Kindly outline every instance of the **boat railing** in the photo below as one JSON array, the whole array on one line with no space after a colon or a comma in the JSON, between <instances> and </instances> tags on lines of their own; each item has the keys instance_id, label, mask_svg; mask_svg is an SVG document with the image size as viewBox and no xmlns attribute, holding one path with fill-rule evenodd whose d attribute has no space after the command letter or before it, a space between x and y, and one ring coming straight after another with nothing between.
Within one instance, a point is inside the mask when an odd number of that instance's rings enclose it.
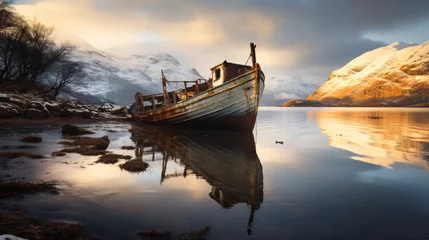
<instances>
[{"instance_id":1,"label":"boat railing","mask_svg":"<svg viewBox=\"0 0 429 240\"><path fill-rule=\"evenodd\" d=\"M136 93L135 97L136 107L136 112L143 112L151 110L155 110L158 108L166 106L170 104L175 104L180 101L185 100L194 96L207 89L214 88L209 79L199 78L195 80L175 81L170 81L166 79L162 72L163 82L163 93L143 95L140 93ZM171 91L166 91L166 85L170 83L184 83L184 88ZM145 102L150 102L152 105L146 105Z\"/></svg>"}]
</instances>

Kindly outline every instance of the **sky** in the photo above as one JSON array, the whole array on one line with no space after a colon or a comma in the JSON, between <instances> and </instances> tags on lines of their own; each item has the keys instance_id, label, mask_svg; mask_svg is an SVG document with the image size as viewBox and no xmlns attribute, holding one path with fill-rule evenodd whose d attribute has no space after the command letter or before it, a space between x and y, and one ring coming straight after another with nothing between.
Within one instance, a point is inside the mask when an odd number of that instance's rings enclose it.
<instances>
[{"instance_id":1,"label":"sky","mask_svg":"<svg viewBox=\"0 0 429 240\"><path fill-rule=\"evenodd\" d=\"M58 31L70 33L99 49L122 55L141 52L166 52L177 58L184 66L196 68L203 76L209 76L209 68L225 60L244 64L249 57L249 42L256 42L257 59L268 78L286 79L298 76L308 82L320 85L326 81L330 73L365 52L398 41L418 43L429 41L429 0L423 0L204 0L29 0L15 0L17 11L29 18L36 18L43 23L55 27Z\"/></svg>"}]
</instances>

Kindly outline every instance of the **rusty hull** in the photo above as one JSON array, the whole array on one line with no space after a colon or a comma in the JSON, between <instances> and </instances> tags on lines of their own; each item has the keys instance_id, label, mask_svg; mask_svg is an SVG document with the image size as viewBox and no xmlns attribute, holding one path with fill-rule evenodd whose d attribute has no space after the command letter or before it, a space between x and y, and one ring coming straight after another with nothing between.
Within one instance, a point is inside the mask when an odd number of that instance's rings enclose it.
<instances>
[{"instance_id":1,"label":"rusty hull","mask_svg":"<svg viewBox=\"0 0 429 240\"><path fill-rule=\"evenodd\" d=\"M254 69L231 80L219 86L208 89L188 99L156 109L144 112L137 112L132 115L134 120L146 123L155 123L172 125L176 125L194 128L203 128L242 131L252 131L255 123L260 99L262 95L264 87L264 75L259 66L258 64Z\"/></svg>"}]
</instances>

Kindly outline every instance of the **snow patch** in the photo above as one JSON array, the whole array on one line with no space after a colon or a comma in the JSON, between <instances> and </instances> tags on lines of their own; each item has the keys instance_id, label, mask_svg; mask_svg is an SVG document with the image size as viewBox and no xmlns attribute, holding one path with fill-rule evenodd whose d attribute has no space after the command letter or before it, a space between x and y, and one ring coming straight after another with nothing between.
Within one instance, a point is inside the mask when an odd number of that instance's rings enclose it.
<instances>
[{"instance_id":1,"label":"snow patch","mask_svg":"<svg viewBox=\"0 0 429 240\"><path fill-rule=\"evenodd\" d=\"M429 86L428 64L429 60L427 53L429 52L429 42L419 45L411 43L395 42L396 43L367 52L356 58L351 61L343 67L332 72L327 82L320 87L318 90L307 99L312 100L320 100L328 98L339 99L346 97L355 97L359 99L373 98L386 97L409 94L417 85L424 89L424 86ZM392 89L395 89L394 94Z\"/></svg>"},{"instance_id":2,"label":"snow patch","mask_svg":"<svg viewBox=\"0 0 429 240\"><path fill-rule=\"evenodd\" d=\"M8 235L9 234L5 235L0 235L0 240L25 240L27 239L17 237L12 235Z\"/></svg>"},{"instance_id":3,"label":"snow patch","mask_svg":"<svg viewBox=\"0 0 429 240\"><path fill-rule=\"evenodd\" d=\"M68 41L75 46L68 60L79 64L83 69L82 73L78 76L81 81L76 84L71 84L67 91L62 95L68 98L77 98L82 100L82 96L89 97L96 97L100 99L107 99L122 105L127 105L134 101L134 94L139 91L144 94L150 94L162 92L161 79L161 71L162 69L168 80L195 80L202 77L195 69L183 67L174 57L166 53L136 53L126 57L122 57L98 50L79 38L63 32L57 32L54 36L57 43ZM55 77L55 74L46 76L49 78Z\"/></svg>"}]
</instances>

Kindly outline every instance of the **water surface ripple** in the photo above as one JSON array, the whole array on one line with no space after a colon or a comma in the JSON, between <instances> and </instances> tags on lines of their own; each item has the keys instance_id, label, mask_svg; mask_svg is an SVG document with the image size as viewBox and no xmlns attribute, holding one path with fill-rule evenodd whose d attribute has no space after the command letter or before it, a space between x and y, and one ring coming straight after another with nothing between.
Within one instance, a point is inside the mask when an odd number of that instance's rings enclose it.
<instances>
[{"instance_id":1,"label":"water surface ripple","mask_svg":"<svg viewBox=\"0 0 429 240\"><path fill-rule=\"evenodd\" d=\"M113 123L84 125L99 136L108 135L111 141L108 150L127 155L150 164L145 172L129 173L118 166L126 160L112 165L94 164L98 157L70 154L65 157L51 157L46 160L17 159L1 162L0 178L33 181L55 181L60 189L60 195L38 194L19 199L4 200L3 204L21 204L28 207L29 215L48 221L58 220L82 223L90 234L109 239L140 239L136 233L141 230L170 231L175 234L211 226L210 239L429 239L429 111L425 109L339 108L261 108L254 134L191 131L182 129ZM59 127L51 126L0 126L0 151L8 151L22 144L18 141L24 136L32 133L41 135L44 139L43 144L29 144L32 148L24 150L47 155L62 148ZM137 150L120 150L125 145L135 146Z\"/></svg>"}]
</instances>

